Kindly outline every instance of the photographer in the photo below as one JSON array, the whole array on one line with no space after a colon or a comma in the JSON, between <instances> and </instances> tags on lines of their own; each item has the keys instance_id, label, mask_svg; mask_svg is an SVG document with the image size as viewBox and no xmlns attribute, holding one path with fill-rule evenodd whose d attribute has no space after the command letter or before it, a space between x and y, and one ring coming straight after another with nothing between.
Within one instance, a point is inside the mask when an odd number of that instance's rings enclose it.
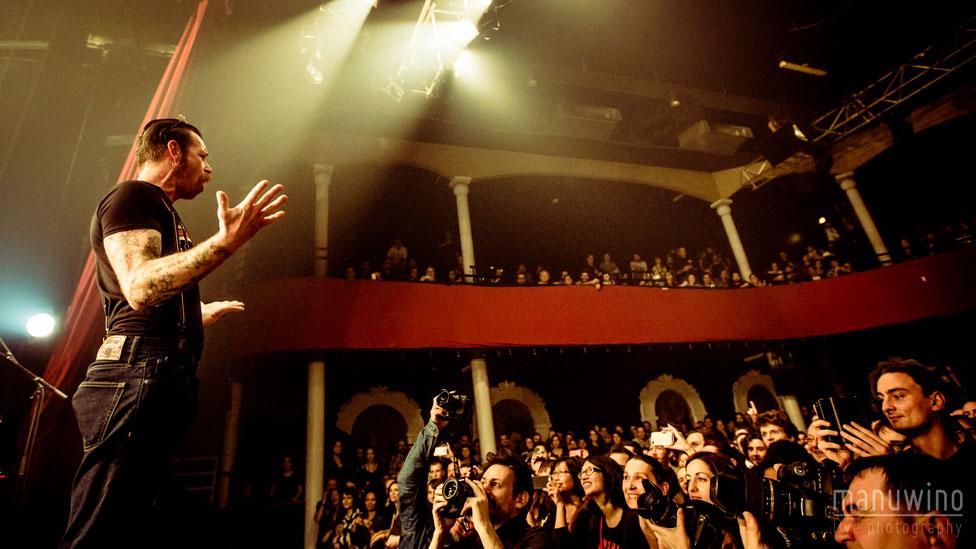
<instances>
[{"instance_id":1,"label":"photographer","mask_svg":"<svg viewBox=\"0 0 976 549\"><path fill-rule=\"evenodd\" d=\"M487 549L517 548L522 549L536 549L553 547L552 538L546 529L529 527L524 516L533 490L531 472L525 464L513 456L496 456L489 463L479 483L467 478L460 480L467 488L459 491L468 495L460 510L458 519L451 518L446 511L453 502L449 501L439 489L432 510L433 532L428 549L436 549L447 546L468 547L483 547Z\"/></svg>"},{"instance_id":2,"label":"photographer","mask_svg":"<svg viewBox=\"0 0 976 549\"><path fill-rule=\"evenodd\" d=\"M452 414L438 403L440 395L433 400L429 421L416 440L405 459L404 464L397 477L399 488L398 510L401 522L402 532L399 547L406 549L426 548L430 542L434 527L430 520L430 505L427 498L428 467L433 460L435 448L442 442L439 438L449 423Z\"/></svg>"},{"instance_id":3,"label":"photographer","mask_svg":"<svg viewBox=\"0 0 976 549\"><path fill-rule=\"evenodd\" d=\"M626 503L629 509L640 510L640 498L645 492L643 481L646 480L658 488L664 496L670 500L679 499L683 501L683 495L678 487L677 478L672 470L655 459L647 456L637 455L632 458L626 463L623 476L623 486ZM652 522L648 519L641 516L639 520L640 527L646 538L649 546L653 549L658 547L657 538L652 529Z\"/></svg>"}]
</instances>

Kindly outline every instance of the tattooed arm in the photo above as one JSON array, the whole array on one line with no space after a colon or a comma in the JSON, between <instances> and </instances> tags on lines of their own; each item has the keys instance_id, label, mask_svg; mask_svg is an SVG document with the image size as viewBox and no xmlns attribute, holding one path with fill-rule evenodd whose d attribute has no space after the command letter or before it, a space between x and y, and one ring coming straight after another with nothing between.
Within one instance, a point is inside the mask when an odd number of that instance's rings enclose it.
<instances>
[{"instance_id":1,"label":"tattooed arm","mask_svg":"<svg viewBox=\"0 0 976 549\"><path fill-rule=\"evenodd\" d=\"M150 229L140 229L115 233L105 238L104 245L106 253L118 280L123 293L130 306L137 311L160 303L179 294L185 289L198 282L226 260L231 252L210 239L187 251L162 257L161 236L158 231Z\"/></svg>"},{"instance_id":2,"label":"tattooed arm","mask_svg":"<svg viewBox=\"0 0 976 549\"><path fill-rule=\"evenodd\" d=\"M217 191L219 229L217 233L200 244L186 251L162 257L162 241L160 232L150 229L140 229L116 233L104 238L104 248L125 297L134 311L161 303L197 283L221 264L234 252L262 228L284 216L285 212L277 210L287 199L281 185L275 185L258 199L257 195L269 187L270 182L262 181L256 185L240 204L233 208L229 208L227 194Z\"/></svg>"}]
</instances>

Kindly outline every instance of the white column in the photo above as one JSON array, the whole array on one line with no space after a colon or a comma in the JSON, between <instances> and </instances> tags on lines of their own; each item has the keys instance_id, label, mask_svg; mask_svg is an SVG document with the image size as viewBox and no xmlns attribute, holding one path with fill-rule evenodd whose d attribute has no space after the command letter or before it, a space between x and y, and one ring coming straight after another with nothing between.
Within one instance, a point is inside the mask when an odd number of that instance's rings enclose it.
<instances>
[{"instance_id":1,"label":"white column","mask_svg":"<svg viewBox=\"0 0 976 549\"><path fill-rule=\"evenodd\" d=\"M806 432L807 426L802 415L798 401L795 395L789 394L787 395L780 395L780 401L787 415L791 421L797 428L800 432Z\"/></svg>"},{"instance_id":2,"label":"white column","mask_svg":"<svg viewBox=\"0 0 976 549\"><path fill-rule=\"evenodd\" d=\"M318 527L314 519L316 503L323 493L324 481L325 427L325 363L321 361L313 361L308 365L307 396L307 414L305 496L304 545L306 549L315 549Z\"/></svg>"},{"instance_id":3,"label":"white column","mask_svg":"<svg viewBox=\"0 0 976 549\"><path fill-rule=\"evenodd\" d=\"M882 265L887 265L892 263L891 257L877 228L873 220L856 187L853 172L846 172L835 176L836 180L849 199L862 227L868 238L876 254L879 261Z\"/></svg>"},{"instance_id":4,"label":"white column","mask_svg":"<svg viewBox=\"0 0 976 549\"><path fill-rule=\"evenodd\" d=\"M741 275L744 281L748 281L752 273L745 251L731 215L731 208L732 200L728 199L720 199L711 204L711 208L716 210L722 222Z\"/></svg>"},{"instance_id":5,"label":"white column","mask_svg":"<svg viewBox=\"0 0 976 549\"><path fill-rule=\"evenodd\" d=\"M490 387L488 378L486 361L482 358L475 358L470 362L473 387L473 392L477 424L478 438L480 443L481 457L483 461L489 452L493 453L497 451L493 421L492 406L490 396Z\"/></svg>"},{"instance_id":6,"label":"white column","mask_svg":"<svg viewBox=\"0 0 976 549\"><path fill-rule=\"evenodd\" d=\"M328 241L329 201L329 191L334 172L334 166L326 164L315 164L314 168L315 190L314 257L314 275L320 277L327 277Z\"/></svg>"},{"instance_id":7,"label":"white column","mask_svg":"<svg viewBox=\"0 0 976 549\"><path fill-rule=\"evenodd\" d=\"M236 459L236 454L239 436L239 430L243 396L243 384L237 380L231 383L231 399L230 408L227 413L226 424L223 441L223 449L220 467L220 475L218 497L218 509L225 509L229 506L231 495L231 481Z\"/></svg>"},{"instance_id":8,"label":"white column","mask_svg":"<svg viewBox=\"0 0 976 549\"><path fill-rule=\"evenodd\" d=\"M473 282L474 269L476 264L475 259L468 201L469 187L472 178L463 176L456 176L451 179L450 185L456 197L459 227L459 233L462 255L463 267L466 281Z\"/></svg>"}]
</instances>

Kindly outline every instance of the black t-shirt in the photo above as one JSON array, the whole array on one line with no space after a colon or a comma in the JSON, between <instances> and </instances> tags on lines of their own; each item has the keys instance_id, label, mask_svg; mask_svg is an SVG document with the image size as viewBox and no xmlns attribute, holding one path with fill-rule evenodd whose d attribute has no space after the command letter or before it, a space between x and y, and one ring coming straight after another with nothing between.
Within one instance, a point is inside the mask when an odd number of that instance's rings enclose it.
<instances>
[{"instance_id":1,"label":"black t-shirt","mask_svg":"<svg viewBox=\"0 0 976 549\"><path fill-rule=\"evenodd\" d=\"M180 335L181 314L180 310L181 296L176 296L154 306L137 311L131 308L123 295L117 278L104 250L103 238L119 232L140 229L153 229L161 234L163 256L191 248L192 243L170 200L158 186L142 181L127 181L118 184L101 200L91 222L90 233L91 245L97 259L96 273L106 317L106 334L111 335L139 335L177 339ZM202 348L203 336L199 289L195 284L181 294L185 304L185 335L189 349L199 358Z\"/></svg>"}]
</instances>

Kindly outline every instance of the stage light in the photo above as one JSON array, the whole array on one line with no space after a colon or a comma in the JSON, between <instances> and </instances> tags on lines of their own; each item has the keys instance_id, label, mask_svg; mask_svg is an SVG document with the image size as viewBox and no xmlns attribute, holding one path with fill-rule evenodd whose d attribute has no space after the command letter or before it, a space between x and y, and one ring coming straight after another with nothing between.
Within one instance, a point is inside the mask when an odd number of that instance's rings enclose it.
<instances>
[{"instance_id":1,"label":"stage light","mask_svg":"<svg viewBox=\"0 0 976 549\"><path fill-rule=\"evenodd\" d=\"M477 37L479 33L475 23L469 20L464 20L459 23L458 36L458 41L465 44Z\"/></svg>"},{"instance_id":2,"label":"stage light","mask_svg":"<svg viewBox=\"0 0 976 549\"><path fill-rule=\"evenodd\" d=\"M454 73L456 77L462 78L471 71L473 64L473 56L469 50L462 50L455 61L453 67Z\"/></svg>"},{"instance_id":3,"label":"stage light","mask_svg":"<svg viewBox=\"0 0 976 549\"><path fill-rule=\"evenodd\" d=\"M818 224L823 225L825 224L827 220L826 219L825 217L821 216L818 220Z\"/></svg>"},{"instance_id":4,"label":"stage light","mask_svg":"<svg viewBox=\"0 0 976 549\"><path fill-rule=\"evenodd\" d=\"M46 337L53 332L55 324L55 319L50 314L42 313L34 315L28 319L25 326L29 335L38 338Z\"/></svg>"},{"instance_id":5,"label":"stage light","mask_svg":"<svg viewBox=\"0 0 976 549\"><path fill-rule=\"evenodd\" d=\"M826 76L828 74L826 70L814 68L804 64L798 64L783 60L781 60L778 66L783 69L790 70L820 77Z\"/></svg>"},{"instance_id":6,"label":"stage light","mask_svg":"<svg viewBox=\"0 0 976 549\"><path fill-rule=\"evenodd\" d=\"M306 79L313 84L317 85L321 85L324 81L324 75L319 69L312 65L307 65L305 73Z\"/></svg>"}]
</instances>

